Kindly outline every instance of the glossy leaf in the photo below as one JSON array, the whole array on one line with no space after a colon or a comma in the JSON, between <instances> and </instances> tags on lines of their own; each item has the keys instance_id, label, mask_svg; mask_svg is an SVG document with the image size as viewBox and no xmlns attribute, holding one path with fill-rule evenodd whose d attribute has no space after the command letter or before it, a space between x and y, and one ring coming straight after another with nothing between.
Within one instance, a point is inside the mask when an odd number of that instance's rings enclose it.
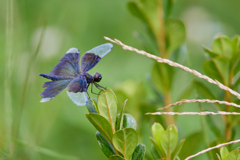
<instances>
[{"instance_id":1,"label":"glossy leaf","mask_svg":"<svg viewBox=\"0 0 240 160\"><path fill-rule=\"evenodd\" d=\"M184 139L182 140L181 140L178 144L176 148L172 154L173 159L177 159L179 152L180 152L185 141L185 139Z\"/></svg>"},{"instance_id":2,"label":"glossy leaf","mask_svg":"<svg viewBox=\"0 0 240 160\"><path fill-rule=\"evenodd\" d=\"M164 151L167 155L170 155L174 150L177 144L178 140L178 133L177 129L174 125L170 125L164 133L162 134L161 139L161 145Z\"/></svg>"},{"instance_id":3,"label":"glossy leaf","mask_svg":"<svg viewBox=\"0 0 240 160\"><path fill-rule=\"evenodd\" d=\"M126 104L127 100L127 98L124 103L120 114L117 115L116 124L115 129L116 131L122 129L123 121L123 117Z\"/></svg>"},{"instance_id":4,"label":"glossy leaf","mask_svg":"<svg viewBox=\"0 0 240 160\"><path fill-rule=\"evenodd\" d=\"M137 145L138 138L137 137L137 133L134 129L130 128L126 128L121 130L120 130L116 132L115 133L113 136L112 141L115 148L123 155L126 160L130 160L133 152Z\"/></svg>"},{"instance_id":5,"label":"glossy leaf","mask_svg":"<svg viewBox=\"0 0 240 160\"><path fill-rule=\"evenodd\" d=\"M143 160L145 153L146 149L145 145L141 144L138 144L134 151L132 155L132 159L130 160Z\"/></svg>"},{"instance_id":6,"label":"glossy leaf","mask_svg":"<svg viewBox=\"0 0 240 160\"><path fill-rule=\"evenodd\" d=\"M240 160L240 151L238 150L233 150L235 151L231 151L225 159L222 160Z\"/></svg>"},{"instance_id":7,"label":"glossy leaf","mask_svg":"<svg viewBox=\"0 0 240 160\"><path fill-rule=\"evenodd\" d=\"M184 159L190 155L194 154L196 153L196 149L201 145L202 145L203 139L203 132L197 132L192 134L187 137L183 146L180 153L179 154L180 159ZM192 147L189 147L190 146Z\"/></svg>"},{"instance_id":8,"label":"glossy leaf","mask_svg":"<svg viewBox=\"0 0 240 160\"><path fill-rule=\"evenodd\" d=\"M170 53L174 51L178 48L179 48L181 44L185 41L186 37L186 33L184 25L180 20L174 19L168 19L165 24L167 41L168 43L167 47L168 53Z\"/></svg>"},{"instance_id":9,"label":"glossy leaf","mask_svg":"<svg viewBox=\"0 0 240 160\"><path fill-rule=\"evenodd\" d=\"M115 129L115 125L117 114L117 110L118 110L117 106L117 102L116 97L113 91L109 89L108 90L102 91L100 93L98 97L98 101L97 101L99 113L108 120L111 125L112 130L114 133Z\"/></svg>"},{"instance_id":10,"label":"glossy leaf","mask_svg":"<svg viewBox=\"0 0 240 160\"><path fill-rule=\"evenodd\" d=\"M174 68L168 65L169 64L158 63L156 62L152 70L152 72L151 74L153 83L158 90L163 93L169 92L172 86L172 82L174 73Z\"/></svg>"},{"instance_id":11,"label":"glossy leaf","mask_svg":"<svg viewBox=\"0 0 240 160\"><path fill-rule=\"evenodd\" d=\"M136 121L132 115L130 114L125 114L124 113L123 118L122 128L132 128L136 130L137 130L137 125Z\"/></svg>"},{"instance_id":12,"label":"glossy leaf","mask_svg":"<svg viewBox=\"0 0 240 160\"><path fill-rule=\"evenodd\" d=\"M125 159L119 156L115 155L114 155L110 157L109 156L109 160L125 160Z\"/></svg>"},{"instance_id":13,"label":"glossy leaf","mask_svg":"<svg viewBox=\"0 0 240 160\"><path fill-rule=\"evenodd\" d=\"M158 146L161 146L161 139L162 135L165 131L161 124L157 123L155 123L151 126L153 127L151 128L153 136Z\"/></svg>"},{"instance_id":14,"label":"glossy leaf","mask_svg":"<svg viewBox=\"0 0 240 160\"><path fill-rule=\"evenodd\" d=\"M113 135L111 126L107 119L100 115L95 113L89 113L91 114L86 114L86 116L88 119L99 132L109 141L113 140L112 139L112 135Z\"/></svg>"},{"instance_id":15,"label":"glossy leaf","mask_svg":"<svg viewBox=\"0 0 240 160\"><path fill-rule=\"evenodd\" d=\"M228 157L229 152L227 148L225 147L221 147L220 152L221 157L223 160L226 159L227 155Z\"/></svg>"},{"instance_id":16,"label":"glossy leaf","mask_svg":"<svg viewBox=\"0 0 240 160\"><path fill-rule=\"evenodd\" d=\"M90 113L97 113L97 111L94 105L92 100L90 99L89 99L86 105L89 112Z\"/></svg>"},{"instance_id":17,"label":"glossy leaf","mask_svg":"<svg viewBox=\"0 0 240 160\"><path fill-rule=\"evenodd\" d=\"M104 154L109 158L111 155L115 155L115 152L113 147L111 143L104 138L100 133L100 132L97 131L96 133L96 137L99 145Z\"/></svg>"}]
</instances>

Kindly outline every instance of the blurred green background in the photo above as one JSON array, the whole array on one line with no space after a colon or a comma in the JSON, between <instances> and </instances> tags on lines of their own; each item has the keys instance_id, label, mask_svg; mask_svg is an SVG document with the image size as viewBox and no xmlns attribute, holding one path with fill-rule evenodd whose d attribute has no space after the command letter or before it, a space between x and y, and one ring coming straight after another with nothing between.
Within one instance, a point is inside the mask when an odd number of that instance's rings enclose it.
<instances>
[{"instance_id":1,"label":"blurred green background","mask_svg":"<svg viewBox=\"0 0 240 160\"><path fill-rule=\"evenodd\" d=\"M1 51L0 66L1 77L0 82L0 103L0 149L1 155L5 156L6 132L9 128L6 124L9 119L12 126L10 131L14 136L19 125L19 137L13 140L17 143L14 152L20 160L28 160L81 159L85 160L106 159L101 151L95 138L95 129L86 118L87 108L79 107L72 102L64 91L51 101L46 103L40 103L40 94L43 90L41 86L47 80L37 75L41 73L49 73L69 48L74 47L79 48L81 54L96 46L107 42L103 37L117 38L123 42L136 48L143 49L136 35L137 32L144 33L145 29L141 22L130 14L126 6L128 0L115 1L105 0L93 0L89 1L77 0L43 0L39 1L27 0L12 0L13 21L12 55L9 63L6 42L10 38L7 32L7 5L10 1L6 0L1 2L0 9L0 47ZM201 46L210 46L215 35L222 33L231 37L240 32L240 23L239 19L240 11L240 0L234 0L227 1L221 0L198 0L193 1L183 0L177 0L171 16L183 20L187 33L187 40L183 48L182 60L178 62L203 73L202 64L206 58ZM126 83L133 84L144 83L155 61L132 52L124 51L120 46L114 45L113 49L108 55L104 57L96 67L90 71L91 75L97 72L102 74L103 78L100 84L114 89L123 87ZM187 116L193 120L186 120L186 117L179 117L177 124L181 139L201 128L200 118L195 116ZM172 92L174 102L191 80L195 77L176 68L177 75L181 78L176 79ZM37 58L34 57L43 30L43 35ZM6 94L6 87L10 92L10 99ZM6 107L11 107L10 112L6 112ZM10 72L10 78L6 81L6 77ZM215 86L207 84L215 90ZM128 97L130 102L132 97Z\"/></svg>"}]
</instances>

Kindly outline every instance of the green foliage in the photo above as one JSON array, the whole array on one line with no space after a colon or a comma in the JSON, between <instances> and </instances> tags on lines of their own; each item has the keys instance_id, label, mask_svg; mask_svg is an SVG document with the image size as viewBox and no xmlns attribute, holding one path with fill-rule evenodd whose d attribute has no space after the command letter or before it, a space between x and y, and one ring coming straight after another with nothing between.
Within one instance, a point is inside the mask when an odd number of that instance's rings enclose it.
<instances>
[{"instance_id":1,"label":"green foliage","mask_svg":"<svg viewBox=\"0 0 240 160\"><path fill-rule=\"evenodd\" d=\"M158 158L173 160L178 159L178 155L181 150L183 145L185 141L185 139L181 140L177 146L178 138L178 133L177 128L173 125L168 126L168 127L165 131L163 128L160 123L154 123L152 126L152 133L154 138L149 137L153 145L152 148L152 154L155 159L160 159Z\"/></svg>"},{"instance_id":2,"label":"green foliage","mask_svg":"<svg viewBox=\"0 0 240 160\"><path fill-rule=\"evenodd\" d=\"M87 107L90 113L86 115L88 119L93 125L97 130L96 137L100 147L104 154L111 160L119 160L124 159L126 160L143 159L145 153L146 147L142 144L137 144L138 140L137 131L136 133L137 126L136 121L133 116L129 114L125 114L124 111L126 104L126 100L120 113L117 115L117 100L115 95L113 91L109 89L101 91L98 97L97 105L96 107L90 99L87 104ZM99 108L99 113L91 113L91 111L97 111L96 108Z\"/></svg>"},{"instance_id":3,"label":"green foliage","mask_svg":"<svg viewBox=\"0 0 240 160\"><path fill-rule=\"evenodd\" d=\"M230 152L228 150L226 147L222 147L220 150L220 157L218 154L218 159L221 160L240 160L240 150L238 149L234 150Z\"/></svg>"}]
</instances>

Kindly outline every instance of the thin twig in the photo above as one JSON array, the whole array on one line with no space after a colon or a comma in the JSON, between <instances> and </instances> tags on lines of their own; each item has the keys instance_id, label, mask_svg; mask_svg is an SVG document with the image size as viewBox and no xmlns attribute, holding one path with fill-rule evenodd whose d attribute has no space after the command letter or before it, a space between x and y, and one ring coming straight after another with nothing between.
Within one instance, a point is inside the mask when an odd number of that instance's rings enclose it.
<instances>
[{"instance_id":1,"label":"thin twig","mask_svg":"<svg viewBox=\"0 0 240 160\"><path fill-rule=\"evenodd\" d=\"M236 112L226 112L222 111L214 112L204 111L206 112L161 112L147 113L144 114L148 115L240 115L240 113Z\"/></svg>"},{"instance_id":2,"label":"thin twig","mask_svg":"<svg viewBox=\"0 0 240 160\"><path fill-rule=\"evenodd\" d=\"M236 96L239 100L240 98L240 94L237 92L224 85L216 80L214 80L207 76L202 74L199 72L195 70L194 70L182 65L175 62L170 61L170 60L159 57L156 56L146 52L142 50L139 50L130 46L124 44L120 41L116 39L113 40L107 37L103 37L107 40L122 46L122 48L126 50L133 51L142 55L144 55L150 58L157 60L157 62L161 63L165 63L171 66L176 67L177 67L194 75L198 77L206 80L210 83L214 84L218 86L222 89L228 91L232 94Z\"/></svg>"},{"instance_id":3,"label":"thin twig","mask_svg":"<svg viewBox=\"0 0 240 160\"><path fill-rule=\"evenodd\" d=\"M225 146L231 144L239 143L240 141L240 139L236 140L225 143L220 144L213 147L208 148L197 153L186 158L185 160L189 160L197 156L205 153L211 150Z\"/></svg>"},{"instance_id":4,"label":"thin twig","mask_svg":"<svg viewBox=\"0 0 240 160\"><path fill-rule=\"evenodd\" d=\"M214 100L206 99L190 99L192 100L186 99L184 99L182 100L169 105L162 108L157 109L159 110L163 110L170 107L183 104L186 103L192 103L199 102L204 103L202 102L210 103L214 103L223 104L236 107L239 108L240 108L240 105L234 104L236 103L232 103L225 101Z\"/></svg>"}]
</instances>

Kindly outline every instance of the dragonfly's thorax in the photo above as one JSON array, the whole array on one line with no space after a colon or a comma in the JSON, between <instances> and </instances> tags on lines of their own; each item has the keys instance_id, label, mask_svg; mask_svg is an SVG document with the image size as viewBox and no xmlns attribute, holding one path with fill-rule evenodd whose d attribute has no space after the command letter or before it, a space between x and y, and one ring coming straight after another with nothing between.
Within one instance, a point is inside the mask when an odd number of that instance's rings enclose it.
<instances>
[{"instance_id":1,"label":"dragonfly's thorax","mask_svg":"<svg viewBox=\"0 0 240 160\"><path fill-rule=\"evenodd\" d=\"M93 83L94 81L93 75L92 77L89 73L83 73L82 76L85 76L87 81L87 83Z\"/></svg>"}]
</instances>

